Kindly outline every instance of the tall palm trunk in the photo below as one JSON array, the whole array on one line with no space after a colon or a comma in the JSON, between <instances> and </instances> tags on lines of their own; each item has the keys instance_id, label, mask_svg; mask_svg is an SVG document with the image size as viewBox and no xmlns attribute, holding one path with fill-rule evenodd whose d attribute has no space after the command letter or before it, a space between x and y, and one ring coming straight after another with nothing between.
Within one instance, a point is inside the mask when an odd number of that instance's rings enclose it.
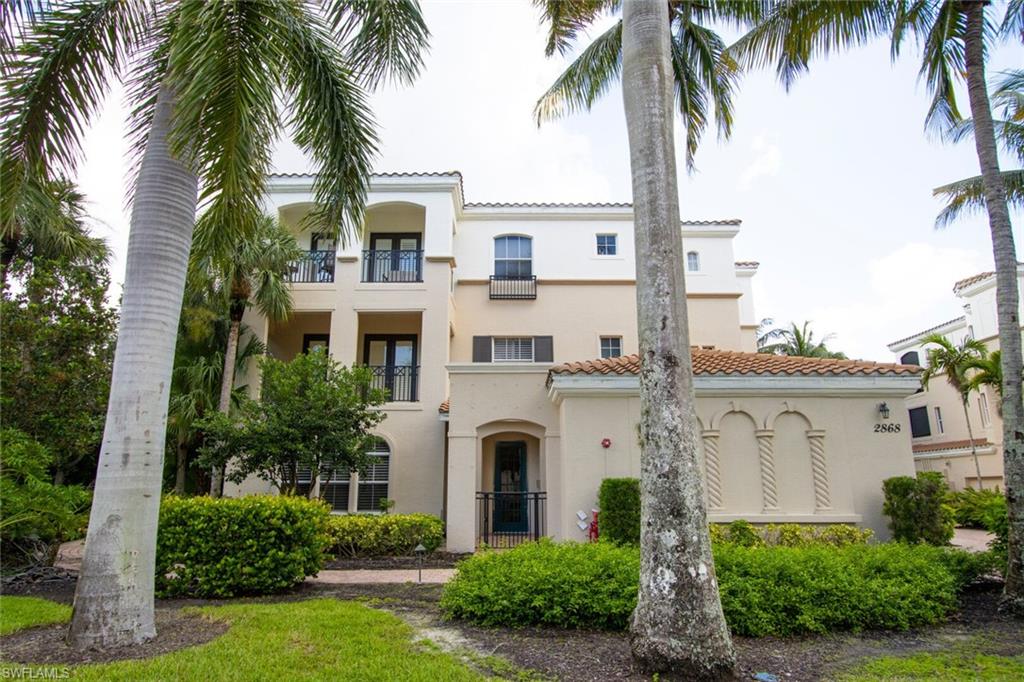
<instances>
[{"instance_id":1,"label":"tall palm trunk","mask_svg":"<svg viewBox=\"0 0 1024 682\"><path fill-rule=\"evenodd\" d=\"M242 315L244 311L244 304L240 305L232 300L229 333L225 351L218 411L227 415L230 411L231 397L234 381L234 370L236 362ZM217 498L222 495L224 476L224 466L215 464L211 473L211 486L210 491L211 497Z\"/></svg>"},{"instance_id":2,"label":"tall palm trunk","mask_svg":"<svg viewBox=\"0 0 1024 682\"><path fill-rule=\"evenodd\" d=\"M175 493L179 495L184 495L186 490L186 485L188 458L188 439L183 429L178 435L176 447L176 462Z\"/></svg>"},{"instance_id":3,"label":"tall palm trunk","mask_svg":"<svg viewBox=\"0 0 1024 682\"><path fill-rule=\"evenodd\" d=\"M980 465L977 453L977 449L973 435L973 431L969 415L968 400L966 396L961 400L968 432L972 456L976 471L977 484L980 491L983 487Z\"/></svg>"},{"instance_id":4,"label":"tall palm trunk","mask_svg":"<svg viewBox=\"0 0 1024 682\"><path fill-rule=\"evenodd\" d=\"M635 211L638 321L642 369L640 377L642 452L641 573L638 602L631 621L631 648L636 661L648 671L670 671L690 679L717 678L733 667L735 656L719 599L705 509L689 342L673 131L673 73L669 62L668 5L662 0L635 0L623 4L623 93L629 140Z\"/></svg>"},{"instance_id":5,"label":"tall palm trunk","mask_svg":"<svg viewBox=\"0 0 1024 682\"><path fill-rule=\"evenodd\" d=\"M984 56L984 2L966 2L963 7L966 14L965 48L967 85L975 132L974 137L982 176L995 262L997 317L1003 376L1003 390L1002 394L1004 475L1009 519L1009 563L1005 583L1005 596L1011 607L1024 614L1024 402L1022 398L1022 351L1016 252L1007 204L1005 187L1000 174L996 142L986 84Z\"/></svg>"},{"instance_id":6,"label":"tall palm trunk","mask_svg":"<svg viewBox=\"0 0 1024 682\"><path fill-rule=\"evenodd\" d=\"M140 171L132 214L125 283L109 403L82 566L78 582L68 640L75 648L133 645L154 637L154 579L157 523L160 503L167 413L176 338L197 198L197 176L172 157L167 141L174 99L173 93L166 85L158 95L155 113Z\"/></svg>"}]
</instances>

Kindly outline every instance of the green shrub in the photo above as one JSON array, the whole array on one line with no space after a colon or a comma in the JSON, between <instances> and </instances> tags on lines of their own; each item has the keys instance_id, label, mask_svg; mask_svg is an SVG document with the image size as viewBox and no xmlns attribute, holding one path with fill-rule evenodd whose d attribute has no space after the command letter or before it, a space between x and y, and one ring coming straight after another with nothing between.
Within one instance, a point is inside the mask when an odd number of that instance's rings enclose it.
<instances>
[{"instance_id":1,"label":"green shrub","mask_svg":"<svg viewBox=\"0 0 1024 682\"><path fill-rule=\"evenodd\" d=\"M740 519L732 522L727 526L727 533L728 543L746 547L754 547L761 546L765 544L758 531L751 523L745 520Z\"/></svg>"},{"instance_id":2,"label":"green shrub","mask_svg":"<svg viewBox=\"0 0 1024 682\"><path fill-rule=\"evenodd\" d=\"M954 533L954 518L952 508L945 503L949 492L943 475L938 472L919 472L916 477L897 477L886 479L883 483L884 500L883 512L890 517L889 525L895 540L912 543L926 543L939 546L948 544Z\"/></svg>"},{"instance_id":3,"label":"green shrub","mask_svg":"<svg viewBox=\"0 0 1024 682\"><path fill-rule=\"evenodd\" d=\"M340 556L358 557L369 556L393 556L410 554L420 542L430 552L436 550L444 541L444 525L441 519L427 514L377 514L333 515L329 521L332 550Z\"/></svg>"},{"instance_id":4,"label":"green shrub","mask_svg":"<svg viewBox=\"0 0 1024 682\"><path fill-rule=\"evenodd\" d=\"M872 529L863 529L852 525L836 524L832 525L770 524L755 526L744 520L738 520L726 525L712 524L710 528L713 543L729 543L747 547L768 546L781 546L798 547L821 546L843 547L853 544L866 544L873 535Z\"/></svg>"},{"instance_id":5,"label":"green shrub","mask_svg":"<svg viewBox=\"0 0 1024 682\"><path fill-rule=\"evenodd\" d=\"M987 519L993 514L1005 513L1006 505L1005 496L997 490L986 489L982 490L968 488L962 491L950 493L949 502L954 512L956 524L963 527L982 529L988 529Z\"/></svg>"},{"instance_id":6,"label":"green shrub","mask_svg":"<svg viewBox=\"0 0 1024 682\"><path fill-rule=\"evenodd\" d=\"M599 531L601 539L622 545L630 544L638 546L640 539L640 480L635 478L609 478L603 480L599 489L598 502L600 510L599 517Z\"/></svg>"},{"instance_id":7,"label":"green shrub","mask_svg":"<svg viewBox=\"0 0 1024 682\"><path fill-rule=\"evenodd\" d=\"M53 456L45 447L22 432L14 429L5 428L0 431L0 512L0 539L4 565L15 565L48 559L53 547L58 543L82 537L87 526L90 494L79 486L52 485L49 468L54 462Z\"/></svg>"},{"instance_id":8,"label":"green shrub","mask_svg":"<svg viewBox=\"0 0 1024 682\"><path fill-rule=\"evenodd\" d=\"M156 587L158 597L184 596L220 598L247 595L267 594L287 589L316 574L323 565L325 551L330 543L328 533L329 507L323 502L288 496L256 496L214 499L207 497L184 498L169 496L162 501L157 540Z\"/></svg>"},{"instance_id":9,"label":"green shrub","mask_svg":"<svg viewBox=\"0 0 1024 682\"><path fill-rule=\"evenodd\" d=\"M639 551L634 547L617 546L611 543L555 543L546 539L536 543L526 543L505 552L481 552L461 562L455 577L446 584L441 601L442 609L448 617L465 619L486 625L545 625L573 628L624 629L635 605L639 571Z\"/></svg>"},{"instance_id":10,"label":"green shrub","mask_svg":"<svg viewBox=\"0 0 1024 682\"><path fill-rule=\"evenodd\" d=\"M949 549L899 544L793 547L746 547L730 543L715 545L716 571L726 618L734 634L756 636L793 634L867 628L901 629L938 622L955 608L958 587L963 581L957 567L964 553ZM624 629L635 604L639 572L639 554L637 548L609 545L541 542L523 545L503 553L481 553L462 562L455 578L447 584L440 604L447 617L467 619L484 625L548 625L562 627Z\"/></svg>"}]
</instances>

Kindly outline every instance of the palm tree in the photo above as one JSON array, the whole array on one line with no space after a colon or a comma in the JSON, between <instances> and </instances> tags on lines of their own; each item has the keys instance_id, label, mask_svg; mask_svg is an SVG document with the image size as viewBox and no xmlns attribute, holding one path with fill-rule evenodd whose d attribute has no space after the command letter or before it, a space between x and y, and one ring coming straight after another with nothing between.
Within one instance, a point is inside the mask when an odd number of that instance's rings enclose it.
<instances>
[{"instance_id":1,"label":"palm tree","mask_svg":"<svg viewBox=\"0 0 1024 682\"><path fill-rule=\"evenodd\" d=\"M980 391L985 387L992 387L1001 398L1003 386L1001 352L996 350L971 360L966 364L970 370L974 370L968 382L970 390Z\"/></svg>"},{"instance_id":2,"label":"palm tree","mask_svg":"<svg viewBox=\"0 0 1024 682\"><path fill-rule=\"evenodd\" d=\"M986 350L984 344L974 338L965 338L958 347L942 335L933 333L921 339L923 345L933 344L938 347L926 349L927 366L921 376L922 383L927 388L931 380L940 374L944 374L948 383L960 397L967 426L972 455L974 461L979 489L983 488L979 461L968 409L969 396L973 389L967 374L973 363L985 356Z\"/></svg>"},{"instance_id":3,"label":"palm tree","mask_svg":"<svg viewBox=\"0 0 1024 682\"><path fill-rule=\"evenodd\" d=\"M781 340L774 343L759 344L758 352L779 355L803 357L841 359L848 359L844 353L827 349L826 343L836 335L829 334L816 341L809 321L805 321L801 328L792 322L790 328L773 330ZM767 333L760 338L770 341Z\"/></svg>"},{"instance_id":4,"label":"palm tree","mask_svg":"<svg viewBox=\"0 0 1024 682\"><path fill-rule=\"evenodd\" d=\"M733 47L740 64L774 64L781 80L788 86L796 76L807 69L810 58L886 35L890 36L894 60L899 54L902 42L909 34L917 38L923 52L920 73L933 97L925 125L946 132L962 120L957 103L955 85L959 79L966 83L986 211L988 215L996 273L997 322L1004 380L1002 398L1005 484L1007 489L1009 528L1009 560L1003 597L1010 609L1024 614L1024 404L1021 382L1016 380L1024 367L1020 330L1016 248L1008 210L1007 191L999 165L996 136L986 83L985 56L991 42L1000 34L1024 40L1024 2L1011 0L1001 23L986 13L987 0L915 0L856 2L794 2L777 2L760 23Z\"/></svg>"},{"instance_id":5,"label":"palm tree","mask_svg":"<svg viewBox=\"0 0 1024 682\"><path fill-rule=\"evenodd\" d=\"M27 188L15 210L14 219L0 226L0 290L5 289L11 266L18 262L30 265L35 259L60 260L73 263L109 259L109 250L104 240L89 236L85 224L84 197L70 181L60 178L53 181L39 183Z\"/></svg>"},{"instance_id":6,"label":"palm tree","mask_svg":"<svg viewBox=\"0 0 1024 682\"><path fill-rule=\"evenodd\" d=\"M992 100L996 108L1001 110L1001 119L993 120L994 130L1005 151L1016 158L1018 163L1024 164L1024 70L1015 70L1004 74L992 95ZM934 189L933 195L945 198L948 202L936 219L936 227L945 227L960 218L966 211L986 210L983 180L980 175L950 183ZM1024 168L1000 171L1006 191L1008 204L1024 209ZM966 119L955 126L949 133L948 138L955 143L971 137L974 131L973 119Z\"/></svg>"},{"instance_id":7,"label":"palm tree","mask_svg":"<svg viewBox=\"0 0 1024 682\"><path fill-rule=\"evenodd\" d=\"M614 75L621 73L631 160L636 231L637 298L640 353L644 360L640 376L642 455L641 562L638 602L631 621L631 646L634 658L646 670L670 672L689 679L719 678L734 666L735 656L717 590L699 462L699 433L694 410L694 390L689 342L673 129L673 83L681 58L671 37L669 4L661 0L633 0L624 4L621 25L621 67L614 68ZM600 3L545 3L546 14L550 24L551 45L566 46L578 31L618 2Z\"/></svg>"},{"instance_id":8,"label":"palm tree","mask_svg":"<svg viewBox=\"0 0 1024 682\"><path fill-rule=\"evenodd\" d=\"M196 279L209 279L202 286L212 288L215 296L225 299L229 313L230 326L224 351L218 406L220 412L227 414L230 408L242 318L246 309L253 305L268 319L278 321L286 319L291 312L292 300L286 276L290 263L300 257L301 253L295 236L271 217L264 217L258 222L255 233L250 237L235 241L228 253L211 252L204 247L216 240L208 232L211 228L209 222L197 229L191 269L197 274ZM220 497L223 485L223 470L219 467L212 471L210 493L212 497Z\"/></svg>"},{"instance_id":9,"label":"palm tree","mask_svg":"<svg viewBox=\"0 0 1024 682\"><path fill-rule=\"evenodd\" d=\"M207 2L200 0L75 0L51 10L32 27L11 62L0 112L5 124L0 140L0 228L7 230L27 190L56 172L73 172L81 150L81 139L113 77L126 81L134 107L130 126L137 162L122 309L107 420L69 640L76 647L132 645L154 637L153 600L156 531L161 485L161 464L176 336L191 240L199 201L205 209L198 222L214 225L215 241L229 243L252 233L260 215L273 142L286 129L313 161L317 172L310 223L332 233L347 233L360 222L376 139L365 93L388 78L409 81L418 73L427 32L415 0L380 2L269 0L262 2ZM287 103L284 117L277 106Z\"/></svg>"}]
</instances>

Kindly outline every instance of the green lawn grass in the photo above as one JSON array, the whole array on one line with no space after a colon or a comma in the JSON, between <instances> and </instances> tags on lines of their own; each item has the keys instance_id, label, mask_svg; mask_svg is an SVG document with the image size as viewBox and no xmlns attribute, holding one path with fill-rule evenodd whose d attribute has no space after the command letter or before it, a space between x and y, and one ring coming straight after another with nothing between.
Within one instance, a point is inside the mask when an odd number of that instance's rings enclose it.
<instances>
[{"instance_id":1,"label":"green lawn grass","mask_svg":"<svg viewBox=\"0 0 1024 682\"><path fill-rule=\"evenodd\" d=\"M272 679L325 680L480 680L481 675L450 654L414 642L412 628L394 615L356 603L327 599L269 604L233 604L188 610L230 623L230 629L222 636L206 644L146 660L73 667L72 674L74 680L235 680ZM0 599L6 629L8 597Z\"/></svg>"},{"instance_id":2,"label":"green lawn grass","mask_svg":"<svg viewBox=\"0 0 1024 682\"><path fill-rule=\"evenodd\" d=\"M0 636L22 629L35 626L63 622L69 620L71 615L71 607L44 599L33 597L3 596L0 600Z\"/></svg>"},{"instance_id":3,"label":"green lawn grass","mask_svg":"<svg viewBox=\"0 0 1024 682\"><path fill-rule=\"evenodd\" d=\"M894 682L908 680L954 680L991 681L1024 680L1024 656L1011 657L991 655L971 651L971 647L959 647L952 651L933 653L922 653L904 657L884 657L871 660L859 665L840 677L843 682L862 682L882 680Z\"/></svg>"}]
</instances>

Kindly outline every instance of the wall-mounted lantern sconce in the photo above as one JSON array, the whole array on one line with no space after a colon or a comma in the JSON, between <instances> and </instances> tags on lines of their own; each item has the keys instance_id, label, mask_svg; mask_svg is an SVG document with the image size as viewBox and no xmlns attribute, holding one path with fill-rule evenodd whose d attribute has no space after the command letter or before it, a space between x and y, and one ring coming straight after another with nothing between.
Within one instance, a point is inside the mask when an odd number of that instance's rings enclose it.
<instances>
[{"instance_id":1,"label":"wall-mounted lantern sconce","mask_svg":"<svg viewBox=\"0 0 1024 682\"><path fill-rule=\"evenodd\" d=\"M884 402L878 404L878 412L880 417L884 420L888 420L890 415L890 410L886 403Z\"/></svg>"}]
</instances>

